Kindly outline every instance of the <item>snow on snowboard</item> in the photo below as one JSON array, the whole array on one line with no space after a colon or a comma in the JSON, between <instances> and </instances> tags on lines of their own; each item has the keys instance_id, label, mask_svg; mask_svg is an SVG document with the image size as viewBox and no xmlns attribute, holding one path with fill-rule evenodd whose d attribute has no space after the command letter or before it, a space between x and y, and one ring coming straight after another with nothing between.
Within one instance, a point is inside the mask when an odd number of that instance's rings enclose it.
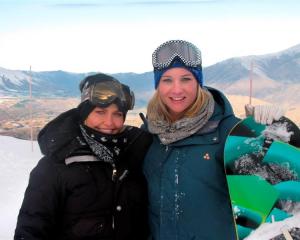
<instances>
[{"instance_id":1,"label":"snow on snowboard","mask_svg":"<svg viewBox=\"0 0 300 240\"><path fill-rule=\"evenodd\" d=\"M224 153L224 162L228 186L239 239L252 240L292 240L300 240L300 130L292 121L284 117L270 125L262 125L255 122L252 117L248 117L235 126L228 137L226 141Z\"/></svg>"}]
</instances>

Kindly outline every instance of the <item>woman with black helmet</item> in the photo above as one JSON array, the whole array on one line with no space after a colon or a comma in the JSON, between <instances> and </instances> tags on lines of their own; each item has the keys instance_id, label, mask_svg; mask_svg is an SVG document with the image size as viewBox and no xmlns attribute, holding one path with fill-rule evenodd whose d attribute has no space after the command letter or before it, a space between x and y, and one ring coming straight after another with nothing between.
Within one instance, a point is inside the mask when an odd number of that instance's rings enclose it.
<instances>
[{"instance_id":1,"label":"woman with black helmet","mask_svg":"<svg viewBox=\"0 0 300 240\"><path fill-rule=\"evenodd\" d=\"M80 84L81 102L78 107L65 112L49 123L42 129L38 136L39 145L44 156L32 171L18 218L14 239L73 239L138 240L147 239L148 232L147 213L147 194L146 181L142 173L142 161L146 151L152 140L149 134L138 128L124 125L126 114L134 105L134 96L128 87L110 76L103 74L96 74L85 78Z\"/></svg>"},{"instance_id":2,"label":"woman with black helmet","mask_svg":"<svg viewBox=\"0 0 300 240\"><path fill-rule=\"evenodd\" d=\"M144 119L145 127L154 135L153 142L146 155L144 162L144 171L148 182L149 198L149 215L152 240L231 240L236 239L234 223L224 169L223 156L223 151L226 138L232 128L239 120L235 116L228 100L220 91L203 85L201 52L196 46L189 42L180 40L171 40L160 45L154 52L152 57L156 92L150 101L147 108L147 119ZM260 122L266 123L279 118L282 114L279 108L273 107L260 107L254 110L255 119ZM253 111L253 107L248 106L246 110Z\"/></svg>"}]
</instances>

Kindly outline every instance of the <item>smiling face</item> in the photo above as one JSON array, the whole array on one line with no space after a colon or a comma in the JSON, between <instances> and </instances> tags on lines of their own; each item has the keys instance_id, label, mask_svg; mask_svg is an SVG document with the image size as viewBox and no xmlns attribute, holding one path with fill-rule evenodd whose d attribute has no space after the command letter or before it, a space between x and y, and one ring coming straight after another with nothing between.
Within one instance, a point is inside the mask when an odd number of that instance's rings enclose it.
<instances>
[{"instance_id":1,"label":"smiling face","mask_svg":"<svg viewBox=\"0 0 300 240\"><path fill-rule=\"evenodd\" d=\"M115 134L119 133L122 129L124 125L125 116L124 115L118 108L116 104L112 104L105 108L95 107L91 113L88 116L85 121L85 125L99 132L106 134Z\"/></svg>"},{"instance_id":2,"label":"smiling face","mask_svg":"<svg viewBox=\"0 0 300 240\"><path fill-rule=\"evenodd\" d=\"M186 110L193 104L197 96L198 87L198 83L193 74L189 71L184 68L176 67L177 68L172 68L166 71L162 76L159 83L158 88L158 93L162 101L167 107L170 114L173 120L177 120L181 118Z\"/></svg>"}]
</instances>

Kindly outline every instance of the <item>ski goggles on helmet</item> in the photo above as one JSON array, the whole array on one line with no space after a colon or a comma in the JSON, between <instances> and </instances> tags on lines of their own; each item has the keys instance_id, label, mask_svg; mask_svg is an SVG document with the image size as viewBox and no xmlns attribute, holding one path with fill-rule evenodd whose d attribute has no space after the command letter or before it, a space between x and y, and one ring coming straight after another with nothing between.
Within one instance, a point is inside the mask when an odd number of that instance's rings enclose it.
<instances>
[{"instance_id":1,"label":"ski goggles on helmet","mask_svg":"<svg viewBox=\"0 0 300 240\"><path fill-rule=\"evenodd\" d=\"M176 57L180 59L186 66L191 67L201 67L202 62L200 50L193 44L189 42L181 40L172 40L164 43L159 46L154 52L152 56L152 61L154 69L163 69L168 67Z\"/></svg>"},{"instance_id":2,"label":"ski goggles on helmet","mask_svg":"<svg viewBox=\"0 0 300 240\"><path fill-rule=\"evenodd\" d=\"M107 81L95 82L89 85L88 83L83 87L81 97L81 102L88 100L94 105L101 107L106 107L113 103L117 104L121 111L125 111L132 110L134 106L135 100L134 94L127 85L122 84L115 80L111 80Z\"/></svg>"}]
</instances>

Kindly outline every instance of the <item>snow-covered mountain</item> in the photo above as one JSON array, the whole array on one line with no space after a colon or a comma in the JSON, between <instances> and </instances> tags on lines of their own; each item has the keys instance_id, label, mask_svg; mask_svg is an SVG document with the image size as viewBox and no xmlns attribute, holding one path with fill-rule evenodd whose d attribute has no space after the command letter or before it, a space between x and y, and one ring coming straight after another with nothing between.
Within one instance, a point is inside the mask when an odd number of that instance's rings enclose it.
<instances>
[{"instance_id":1,"label":"snow-covered mountain","mask_svg":"<svg viewBox=\"0 0 300 240\"><path fill-rule=\"evenodd\" d=\"M23 95L28 95L29 87L30 80L32 84L32 93L36 96L67 96L65 97L74 96L78 96L78 84L80 80L84 78L88 73L71 73L63 71L35 72L15 70L11 70L5 69L0 67L0 95L18 96Z\"/></svg>"},{"instance_id":2,"label":"snow-covered mountain","mask_svg":"<svg viewBox=\"0 0 300 240\"><path fill-rule=\"evenodd\" d=\"M249 95L249 83L250 75L253 80L253 96L269 102L281 103L288 106L298 104L300 100L300 44L288 49L275 53L263 55L256 55L232 58L223 61L205 68L204 69L204 79L205 85L215 87L221 90L227 94L240 95ZM78 84L85 76L92 73L73 73L61 71L52 71L48 72L32 72L33 93L37 96L62 96L66 97L79 95ZM136 94L137 103L141 105L145 104L153 92L153 72L147 72L142 74L130 73L117 73L112 75L131 87ZM30 78L30 71L9 70L0 68L0 95L9 95L28 94L28 82ZM253 70L251 73L251 65L253 64Z\"/></svg>"},{"instance_id":3,"label":"snow-covered mountain","mask_svg":"<svg viewBox=\"0 0 300 240\"><path fill-rule=\"evenodd\" d=\"M17 217L23 198L24 191L28 183L29 175L30 171L36 164L41 157L40 151L36 142L34 142L32 146L30 141L21 140L12 137L0 136L0 169L1 173L0 178L0 186L2 193L0 199L0 240L9 240L13 239L14 230L16 225Z\"/></svg>"},{"instance_id":4,"label":"snow-covered mountain","mask_svg":"<svg viewBox=\"0 0 300 240\"><path fill-rule=\"evenodd\" d=\"M32 94L36 97L79 97L79 82L88 75L93 74L92 72L88 73L73 73L62 71L53 71L35 72L5 69L0 67L0 96L16 96L16 97L29 94L29 83L31 80L32 86ZM130 86L135 93L136 99L136 105L141 106L145 106L153 91L153 72L149 72L140 74L132 73L121 73L111 74L122 82Z\"/></svg>"},{"instance_id":5,"label":"snow-covered mountain","mask_svg":"<svg viewBox=\"0 0 300 240\"><path fill-rule=\"evenodd\" d=\"M217 83L221 82L232 83L240 79L245 78L249 79L249 75L251 67L251 61L253 64L253 77L257 76L264 77L271 79L277 82L283 81L293 83L300 83L300 44L295 46L279 52L263 55L254 55L242 57L231 58L210 66L205 69L206 76L206 80L211 83Z\"/></svg>"},{"instance_id":6,"label":"snow-covered mountain","mask_svg":"<svg viewBox=\"0 0 300 240\"><path fill-rule=\"evenodd\" d=\"M275 53L256 56L248 56L237 58L232 58L218 63L206 68L204 72L206 81L212 86L222 89L226 93L228 94L249 95L249 79L252 78L253 82L253 95L258 98L271 102L282 103L287 101L291 104L298 104L300 100L300 44L288 49Z\"/></svg>"}]
</instances>

